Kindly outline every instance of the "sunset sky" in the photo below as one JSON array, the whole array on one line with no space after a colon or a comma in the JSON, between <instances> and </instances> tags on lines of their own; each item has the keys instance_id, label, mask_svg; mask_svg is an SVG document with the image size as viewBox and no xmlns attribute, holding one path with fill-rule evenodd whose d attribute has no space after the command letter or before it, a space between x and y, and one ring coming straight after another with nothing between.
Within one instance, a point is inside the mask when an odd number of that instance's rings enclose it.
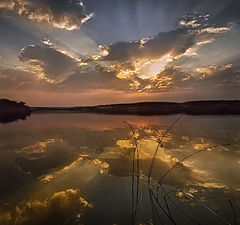
<instances>
[{"instance_id":1,"label":"sunset sky","mask_svg":"<svg viewBox=\"0 0 240 225\"><path fill-rule=\"evenodd\" d=\"M60 106L91 105L146 101L183 101L217 99L240 99L240 0L105 0L0 0L0 97L25 102L31 106Z\"/></svg>"}]
</instances>

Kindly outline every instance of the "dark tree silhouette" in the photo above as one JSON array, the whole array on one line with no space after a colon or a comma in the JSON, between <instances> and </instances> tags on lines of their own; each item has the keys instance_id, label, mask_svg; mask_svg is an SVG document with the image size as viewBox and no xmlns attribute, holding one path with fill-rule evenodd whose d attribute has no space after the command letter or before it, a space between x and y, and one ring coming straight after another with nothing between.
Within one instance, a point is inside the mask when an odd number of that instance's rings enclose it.
<instances>
[{"instance_id":1,"label":"dark tree silhouette","mask_svg":"<svg viewBox=\"0 0 240 225\"><path fill-rule=\"evenodd\" d=\"M19 102L13 101L6 99L0 99L0 122L4 122L2 123L14 121L18 119L25 119L29 114L30 116L31 111L30 107L27 106L25 102Z\"/></svg>"}]
</instances>

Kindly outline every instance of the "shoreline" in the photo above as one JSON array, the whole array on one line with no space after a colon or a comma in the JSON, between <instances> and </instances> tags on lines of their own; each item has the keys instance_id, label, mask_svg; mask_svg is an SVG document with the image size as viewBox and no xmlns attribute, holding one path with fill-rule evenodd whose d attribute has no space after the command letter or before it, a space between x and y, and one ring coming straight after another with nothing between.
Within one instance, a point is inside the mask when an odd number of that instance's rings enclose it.
<instances>
[{"instance_id":1,"label":"shoreline","mask_svg":"<svg viewBox=\"0 0 240 225\"><path fill-rule=\"evenodd\" d=\"M90 113L105 114L128 115L143 115L147 116L158 115L171 115L175 114L198 115L240 115L240 100L227 101L223 100L217 101L194 101L181 103L169 102L141 102L137 103L115 104L104 105L92 106L86 106L64 107L30 107L31 111L34 112L49 113L53 112L58 113Z\"/></svg>"}]
</instances>

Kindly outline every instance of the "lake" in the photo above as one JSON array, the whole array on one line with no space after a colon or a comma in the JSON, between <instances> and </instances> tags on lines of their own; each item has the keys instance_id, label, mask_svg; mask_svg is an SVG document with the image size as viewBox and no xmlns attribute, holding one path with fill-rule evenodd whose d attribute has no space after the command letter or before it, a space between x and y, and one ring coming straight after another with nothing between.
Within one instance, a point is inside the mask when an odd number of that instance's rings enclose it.
<instances>
[{"instance_id":1,"label":"lake","mask_svg":"<svg viewBox=\"0 0 240 225\"><path fill-rule=\"evenodd\" d=\"M163 116L148 116L106 115L69 113L34 113L26 119L0 125L0 225L66 225L87 224L91 225L126 224L178 224L182 225L195 224L239 224L240 196L240 116L183 116L166 134L160 144L158 144L166 131L177 119L179 115Z\"/></svg>"}]
</instances>

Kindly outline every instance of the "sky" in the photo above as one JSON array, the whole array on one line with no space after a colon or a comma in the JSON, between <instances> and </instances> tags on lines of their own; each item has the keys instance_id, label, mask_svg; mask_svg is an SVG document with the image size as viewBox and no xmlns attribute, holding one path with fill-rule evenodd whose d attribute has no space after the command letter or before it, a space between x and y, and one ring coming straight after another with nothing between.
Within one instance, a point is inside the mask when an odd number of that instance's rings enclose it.
<instances>
[{"instance_id":1,"label":"sky","mask_svg":"<svg viewBox=\"0 0 240 225\"><path fill-rule=\"evenodd\" d=\"M239 99L240 77L240 1L234 0L106 0L0 0L0 97L25 102L31 106L75 106L150 101L174 101L178 102L198 100L228 99Z\"/></svg>"}]
</instances>

